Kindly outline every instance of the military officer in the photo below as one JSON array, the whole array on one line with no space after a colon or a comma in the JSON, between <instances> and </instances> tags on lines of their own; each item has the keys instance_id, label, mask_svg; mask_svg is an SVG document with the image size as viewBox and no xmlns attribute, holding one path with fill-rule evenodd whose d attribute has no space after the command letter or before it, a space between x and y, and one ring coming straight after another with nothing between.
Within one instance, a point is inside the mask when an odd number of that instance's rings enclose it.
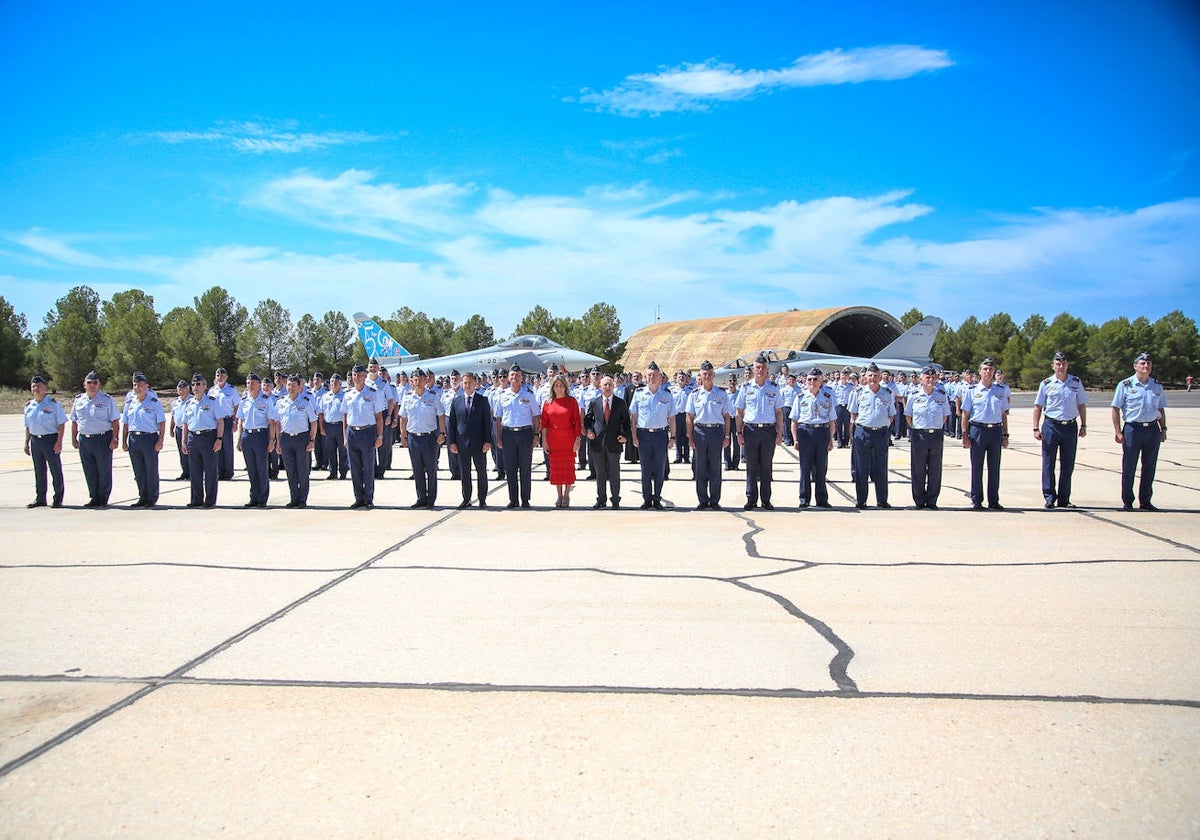
<instances>
[{"instance_id":1,"label":"military officer","mask_svg":"<svg viewBox=\"0 0 1200 840\"><path fill-rule=\"evenodd\" d=\"M798 384L797 375L788 372L780 377L777 383L780 389L780 397L783 408L783 430L782 443L786 446L791 446L795 444L795 438L793 437L792 406L797 395L803 390Z\"/></svg>"},{"instance_id":2,"label":"military officer","mask_svg":"<svg viewBox=\"0 0 1200 840\"><path fill-rule=\"evenodd\" d=\"M286 508L306 508L310 485L310 472L317 431L317 416L315 404L310 394L304 391L301 376L296 373L288 376L288 393L278 401L276 407L279 429L279 442L276 447L282 458L284 470L289 488L290 500Z\"/></svg>"},{"instance_id":3,"label":"military officer","mask_svg":"<svg viewBox=\"0 0 1200 840\"><path fill-rule=\"evenodd\" d=\"M329 471L327 479L345 479L349 470L349 466L345 441L345 394L342 389L343 380L341 374L335 373L330 377L328 389L318 404L318 425L326 447L325 463Z\"/></svg>"},{"instance_id":4,"label":"military officer","mask_svg":"<svg viewBox=\"0 0 1200 840\"><path fill-rule=\"evenodd\" d=\"M792 435L799 454L800 468L799 508L807 508L814 499L817 507L831 508L826 481L829 452L833 449L836 420L837 399L833 390L823 384L823 372L815 366L806 375L804 388L796 390L789 413L792 418Z\"/></svg>"},{"instance_id":5,"label":"military officer","mask_svg":"<svg viewBox=\"0 0 1200 840\"><path fill-rule=\"evenodd\" d=\"M919 386L909 394L904 409L911 435L910 464L912 494L916 508L936 510L941 487L946 420L953 411L945 391L937 387L937 377L933 366L926 366L921 372Z\"/></svg>"},{"instance_id":6,"label":"military officer","mask_svg":"<svg viewBox=\"0 0 1200 840\"><path fill-rule=\"evenodd\" d=\"M691 453L689 437L687 430L687 402L693 390L689 382L688 374L682 370L678 370L675 376L675 382L669 389L672 396L674 413L673 417L675 441L675 458L674 463L691 463Z\"/></svg>"},{"instance_id":7,"label":"military officer","mask_svg":"<svg viewBox=\"0 0 1200 840\"><path fill-rule=\"evenodd\" d=\"M872 362L864 371L865 383L854 392L849 405L853 432L852 458L854 463L854 479L856 487L856 508L866 508L869 484L874 484L877 506L882 509L890 508L888 501L887 462L891 420L895 412L895 401L892 391L882 386L879 368Z\"/></svg>"},{"instance_id":8,"label":"military officer","mask_svg":"<svg viewBox=\"0 0 1200 840\"><path fill-rule=\"evenodd\" d=\"M314 447L315 468L320 471L328 470L326 439L320 423L318 421L317 435ZM312 374L309 392L319 413L322 399L329 391L322 373L318 371Z\"/></svg>"},{"instance_id":9,"label":"military officer","mask_svg":"<svg viewBox=\"0 0 1200 840\"><path fill-rule=\"evenodd\" d=\"M1042 488L1046 509L1075 507L1070 501L1073 474L1079 438L1086 436L1087 393L1082 382L1077 376L1068 373L1069 359L1063 351L1055 352L1052 363L1054 374L1040 382L1033 411L1033 437L1042 443ZM1055 479L1055 463L1061 456L1061 465L1057 485Z\"/></svg>"},{"instance_id":10,"label":"military officer","mask_svg":"<svg viewBox=\"0 0 1200 840\"><path fill-rule=\"evenodd\" d=\"M987 493L988 509L1003 510L999 497L1001 451L1009 445L1008 422L1009 405L1008 388L994 380L995 364L990 357L984 359L980 366L980 381L963 390L960 396L963 447L970 450L971 472L970 497L974 510L982 510L984 498L983 475L985 460L988 474Z\"/></svg>"},{"instance_id":11,"label":"military officer","mask_svg":"<svg viewBox=\"0 0 1200 840\"><path fill-rule=\"evenodd\" d=\"M191 499L187 508L215 508L217 496L220 454L224 444L224 427L233 422L221 399L208 390L207 381L202 374L196 373L192 379L192 395L185 407L183 436L185 443L185 453L189 458L189 470L191 486Z\"/></svg>"},{"instance_id":12,"label":"military officer","mask_svg":"<svg viewBox=\"0 0 1200 840\"><path fill-rule=\"evenodd\" d=\"M255 371L247 374L246 389L238 415L237 449L242 452L250 484L249 499L244 508L267 508L270 489L268 454L279 448L279 439L277 403L265 393L261 377Z\"/></svg>"},{"instance_id":13,"label":"military officer","mask_svg":"<svg viewBox=\"0 0 1200 840\"><path fill-rule=\"evenodd\" d=\"M729 394L714 384L715 377L713 364L706 359L700 366L699 387L689 393L686 410L686 430L693 459L697 498L696 510L710 509L719 510L722 490L722 452L729 439L729 420L733 401Z\"/></svg>"},{"instance_id":14,"label":"military officer","mask_svg":"<svg viewBox=\"0 0 1200 840\"><path fill-rule=\"evenodd\" d=\"M99 376L95 371L89 371L83 380L84 392L75 398L70 413L72 446L78 449L90 499L83 507L102 508L107 507L112 487L112 453L117 448L120 429L120 413L113 398L102 391Z\"/></svg>"},{"instance_id":15,"label":"military officer","mask_svg":"<svg viewBox=\"0 0 1200 840\"><path fill-rule=\"evenodd\" d=\"M346 443L355 500L350 509L373 509L375 452L383 443L383 415L386 409L386 400L375 388L367 385L367 367L358 363L352 370L353 387L346 390L345 405Z\"/></svg>"},{"instance_id":16,"label":"military officer","mask_svg":"<svg viewBox=\"0 0 1200 840\"><path fill-rule=\"evenodd\" d=\"M183 435L184 409L190 396L190 387L187 380L179 379L176 387L177 397L172 401L171 408L170 433L176 444L181 467L181 473L177 480L189 480L189 461L185 451Z\"/></svg>"},{"instance_id":17,"label":"military officer","mask_svg":"<svg viewBox=\"0 0 1200 840\"><path fill-rule=\"evenodd\" d=\"M665 383L665 378L657 364L652 360L646 371L646 387L636 392L630 408L633 445L637 448L641 472L643 502L640 509L663 509L661 494L666 475L669 443L673 432L671 427L674 411L674 400Z\"/></svg>"},{"instance_id":18,"label":"military officer","mask_svg":"<svg viewBox=\"0 0 1200 840\"><path fill-rule=\"evenodd\" d=\"M509 388L503 391L499 397L495 414L496 434L496 447L504 450L503 459L506 471L509 496L508 508L530 508L532 456L532 451L540 437L540 406L535 395L525 387L525 376L519 365L514 364L509 373Z\"/></svg>"},{"instance_id":19,"label":"military officer","mask_svg":"<svg viewBox=\"0 0 1200 840\"><path fill-rule=\"evenodd\" d=\"M850 377L853 372L850 367L844 367L839 376L839 380L834 390L837 407L837 414L835 427L837 444L838 448L848 448L851 442L850 427L850 415L848 405L855 386Z\"/></svg>"},{"instance_id":20,"label":"military officer","mask_svg":"<svg viewBox=\"0 0 1200 840\"><path fill-rule=\"evenodd\" d=\"M488 398L493 418L499 417L499 410L500 400L506 388L499 369L494 369L492 386L488 393ZM500 479L506 476L503 457L503 450L498 446L493 446L492 451L494 467L496 471L495 478Z\"/></svg>"},{"instance_id":21,"label":"military officer","mask_svg":"<svg viewBox=\"0 0 1200 840\"><path fill-rule=\"evenodd\" d=\"M132 376L133 396L126 400L122 413L123 431L121 438L122 451L128 451L139 495L138 501L131 505L132 508L154 508L159 496L159 456L166 436L166 412L156 393L149 388L148 378L142 372L134 372Z\"/></svg>"},{"instance_id":22,"label":"military officer","mask_svg":"<svg viewBox=\"0 0 1200 840\"><path fill-rule=\"evenodd\" d=\"M27 505L28 509L47 506L47 470L53 481L53 494L51 507L62 508L65 489L61 460L61 452L67 417L61 405L49 395L45 379L39 375L33 375L30 384L31 400L24 405L25 454L32 456L35 478L35 500Z\"/></svg>"},{"instance_id":23,"label":"military officer","mask_svg":"<svg viewBox=\"0 0 1200 840\"><path fill-rule=\"evenodd\" d=\"M769 510L775 508L771 502L774 452L782 440L782 409L778 387L768 377L769 361L765 355L759 354L753 363L753 378L741 388L734 403L737 414L737 432L746 462L746 510L753 510L760 501L763 508Z\"/></svg>"},{"instance_id":24,"label":"military officer","mask_svg":"<svg viewBox=\"0 0 1200 840\"><path fill-rule=\"evenodd\" d=\"M1167 439L1166 397L1160 383L1152 377L1152 356L1144 351L1134 361L1134 375L1118 383L1112 402L1112 419L1116 442L1123 447L1121 489L1121 495L1124 511L1132 510L1134 500L1133 481L1140 460L1141 471L1137 497L1141 511L1158 511L1151 501L1158 454L1162 443Z\"/></svg>"},{"instance_id":25,"label":"military officer","mask_svg":"<svg viewBox=\"0 0 1200 840\"><path fill-rule=\"evenodd\" d=\"M427 508L432 509L436 503L438 488L437 468L439 447L445 442L445 407L440 397L426 387L426 380L419 369L413 375L413 389L406 394L399 409L400 439L401 445L408 448L415 481L417 499L410 507L417 509Z\"/></svg>"},{"instance_id":26,"label":"military officer","mask_svg":"<svg viewBox=\"0 0 1200 840\"><path fill-rule=\"evenodd\" d=\"M286 394L286 375L281 372L276 372L273 377L269 375L263 379L262 385L263 393L276 405L280 398ZM278 480L282 463L281 458L277 451L277 445L272 445L268 451L268 474L269 480Z\"/></svg>"},{"instance_id":27,"label":"military officer","mask_svg":"<svg viewBox=\"0 0 1200 840\"><path fill-rule=\"evenodd\" d=\"M449 386L439 396L443 409L443 415L448 417L451 405L456 397L464 393L462 385L462 374L455 368L451 373ZM461 467L459 455L455 452L447 450L448 468L451 480L461 482ZM440 444L437 450L440 462Z\"/></svg>"},{"instance_id":28,"label":"military officer","mask_svg":"<svg viewBox=\"0 0 1200 840\"><path fill-rule=\"evenodd\" d=\"M236 388L228 380L228 373L225 367L219 367L215 373L215 381L211 390L212 395L221 401L227 422L222 426L222 446L219 453L219 479L225 481L233 479L235 467L234 460L233 426L237 411L240 406L240 396Z\"/></svg>"}]
</instances>

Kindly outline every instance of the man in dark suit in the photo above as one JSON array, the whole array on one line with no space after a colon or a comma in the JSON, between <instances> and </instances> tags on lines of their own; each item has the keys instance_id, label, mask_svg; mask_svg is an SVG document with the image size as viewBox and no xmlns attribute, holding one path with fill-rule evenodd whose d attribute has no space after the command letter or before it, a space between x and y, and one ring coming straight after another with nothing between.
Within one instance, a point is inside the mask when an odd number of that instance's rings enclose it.
<instances>
[{"instance_id":1,"label":"man in dark suit","mask_svg":"<svg viewBox=\"0 0 1200 840\"><path fill-rule=\"evenodd\" d=\"M594 509L603 509L606 504L606 489L614 510L620 506L620 472L621 454L626 442L631 436L630 418L627 402L614 395L614 379L610 376L604 376L600 381L600 394L590 401L586 410L583 426L586 435L590 442L592 463L595 470L598 497Z\"/></svg>"},{"instance_id":2,"label":"man in dark suit","mask_svg":"<svg viewBox=\"0 0 1200 840\"><path fill-rule=\"evenodd\" d=\"M478 377L471 371L462 377L462 391L453 398L447 420L447 439L450 453L458 456L463 498L460 509L469 507L472 493L471 479L472 465L477 478L479 507L485 508L488 489L487 456L492 447L494 428L493 417L489 400L477 391Z\"/></svg>"}]
</instances>

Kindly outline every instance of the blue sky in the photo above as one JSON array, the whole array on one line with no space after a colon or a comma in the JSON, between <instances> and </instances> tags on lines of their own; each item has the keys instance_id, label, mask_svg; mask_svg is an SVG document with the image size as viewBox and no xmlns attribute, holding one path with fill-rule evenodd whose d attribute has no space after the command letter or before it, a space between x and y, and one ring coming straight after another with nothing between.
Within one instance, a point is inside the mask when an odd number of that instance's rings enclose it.
<instances>
[{"instance_id":1,"label":"blue sky","mask_svg":"<svg viewBox=\"0 0 1200 840\"><path fill-rule=\"evenodd\" d=\"M1192 2L808 3L409 4L405 3L96 3L1 0L0 15L0 291L37 328L56 299L74 285L89 284L104 297L134 286L153 294L160 314L218 283L249 307L270 296L300 314L360 310L385 315L404 305L460 321L479 312L503 335L535 304L575 317L597 300L616 304L625 335L652 322L658 307L664 320L844 305L873 305L897 315L914 306L956 324L969 315L1071 312L1095 323L1123 314L1156 317L1176 307L1200 316L1200 14Z\"/></svg>"}]
</instances>

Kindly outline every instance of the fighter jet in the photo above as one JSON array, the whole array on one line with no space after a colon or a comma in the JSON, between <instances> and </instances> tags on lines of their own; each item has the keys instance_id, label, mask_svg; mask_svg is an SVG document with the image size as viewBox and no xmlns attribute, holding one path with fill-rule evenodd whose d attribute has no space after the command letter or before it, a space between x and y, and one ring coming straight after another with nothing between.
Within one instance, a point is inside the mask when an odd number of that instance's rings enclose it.
<instances>
[{"instance_id":1,"label":"fighter jet","mask_svg":"<svg viewBox=\"0 0 1200 840\"><path fill-rule=\"evenodd\" d=\"M527 372L544 372L552 362L569 371L577 371L608 363L602 358L566 347L540 335L521 335L489 347L448 356L424 359L415 354L411 354L371 318L363 313L356 313L354 317L360 338L369 358L374 358L394 375L397 369L411 370L417 366L436 375L445 375L456 369L462 372L491 370L495 368L509 369L514 363Z\"/></svg>"},{"instance_id":2,"label":"fighter jet","mask_svg":"<svg viewBox=\"0 0 1200 840\"><path fill-rule=\"evenodd\" d=\"M930 363L930 351L943 322L939 317L928 316L907 331L873 357L861 357L800 350L762 350L768 359L769 374L775 377L782 365L787 364L792 373L802 374L815 365L827 372L844 367L862 368L873 362L881 369L910 372L919 371ZM740 379L745 369L752 366L757 352L733 360L715 372L717 377L736 376Z\"/></svg>"}]
</instances>

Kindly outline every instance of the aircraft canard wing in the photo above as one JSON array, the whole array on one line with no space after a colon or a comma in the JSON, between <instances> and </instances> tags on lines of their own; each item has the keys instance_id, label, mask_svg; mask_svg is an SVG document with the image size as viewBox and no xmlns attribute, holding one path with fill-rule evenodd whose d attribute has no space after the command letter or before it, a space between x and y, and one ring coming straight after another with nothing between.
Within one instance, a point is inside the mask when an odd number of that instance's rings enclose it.
<instances>
[{"instance_id":1,"label":"aircraft canard wing","mask_svg":"<svg viewBox=\"0 0 1200 840\"><path fill-rule=\"evenodd\" d=\"M521 371L539 373L543 372L548 368L548 364L534 352L523 352L509 355L506 360L506 367L510 368L514 364L520 365Z\"/></svg>"}]
</instances>

